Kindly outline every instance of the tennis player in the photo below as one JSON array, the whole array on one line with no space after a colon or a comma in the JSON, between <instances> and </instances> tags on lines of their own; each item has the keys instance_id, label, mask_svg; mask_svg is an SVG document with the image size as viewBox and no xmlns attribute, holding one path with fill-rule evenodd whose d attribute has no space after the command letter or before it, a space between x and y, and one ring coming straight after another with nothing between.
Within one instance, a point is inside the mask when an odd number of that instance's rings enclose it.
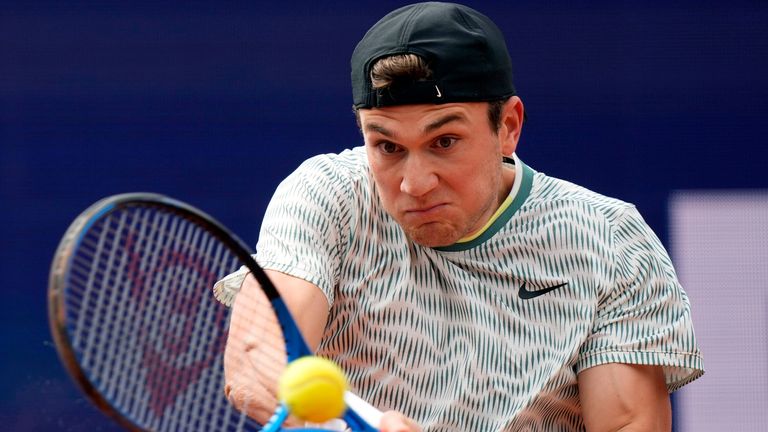
<instances>
[{"instance_id":1,"label":"tennis player","mask_svg":"<svg viewBox=\"0 0 768 432\"><path fill-rule=\"evenodd\" d=\"M352 390L386 413L383 431L670 431L671 425L670 393L702 375L702 359L695 340L689 304L664 247L632 205L542 173L524 163L516 154L526 113L513 85L511 61L502 33L490 19L469 7L445 3L418 3L390 12L371 28L358 44L351 58L354 107L365 146L309 159L279 185L265 215L256 255L280 289L308 341L318 354L335 360L347 372ZM261 388L245 362L231 362L226 391L235 405L248 410L247 398ZM234 314L227 357L247 358L259 337L247 328L247 314ZM220 282L248 293L255 282L240 271ZM235 311L247 309L247 295L236 300Z\"/></svg>"}]
</instances>

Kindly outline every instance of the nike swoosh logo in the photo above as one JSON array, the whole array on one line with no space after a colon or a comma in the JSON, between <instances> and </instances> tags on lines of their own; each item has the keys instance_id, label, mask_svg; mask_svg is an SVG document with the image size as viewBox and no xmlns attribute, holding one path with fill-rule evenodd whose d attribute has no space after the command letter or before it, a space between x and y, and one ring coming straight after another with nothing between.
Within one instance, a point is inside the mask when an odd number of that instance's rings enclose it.
<instances>
[{"instance_id":1,"label":"nike swoosh logo","mask_svg":"<svg viewBox=\"0 0 768 432\"><path fill-rule=\"evenodd\" d=\"M520 298L526 300L534 298L568 285L568 282L564 283L545 288L540 290L533 291L527 290L525 281L520 288L518 294Z\"/></svg>"}]
</instances>

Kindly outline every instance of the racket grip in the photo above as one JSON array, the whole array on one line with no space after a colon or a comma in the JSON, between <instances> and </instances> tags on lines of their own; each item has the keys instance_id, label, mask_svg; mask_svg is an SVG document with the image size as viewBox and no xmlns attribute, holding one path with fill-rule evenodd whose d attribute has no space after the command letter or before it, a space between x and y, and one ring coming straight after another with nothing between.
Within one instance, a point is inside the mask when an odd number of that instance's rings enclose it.
<instances>
[{"instance_id":1,"label":"racket grip","mask_svg":"<svg viewBox=\"0 0 768 432\"><path fill-rule=\"evenodd\" d=\"M344 395L344 400L348 408L353 411L369 425L373 427L377 430L379 429L383 413L358 396L348 391Z\"/></svg>"}]
</instances>

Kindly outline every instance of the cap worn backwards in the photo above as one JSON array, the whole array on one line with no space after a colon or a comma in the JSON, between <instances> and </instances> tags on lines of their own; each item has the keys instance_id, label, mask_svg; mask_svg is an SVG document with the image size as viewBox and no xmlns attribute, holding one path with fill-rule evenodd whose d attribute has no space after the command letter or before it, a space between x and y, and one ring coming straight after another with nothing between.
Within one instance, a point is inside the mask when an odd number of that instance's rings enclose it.
<instances>
[{"instance_id":1,"label":"cap worn backwards","mask_svg":"<svg viewBox=\"0 0 768 432\"><path fill-rule=\"evenodd\" d=\"M503 35L496 25L484 15L466 6L450 3L428 2L405 6L386 15L369 30L354 50L351 61L351 72L354 104L355 108L367 108L414 104L436 104L454 102L469 102L498 100L515 94L512 78L512 65ZM432 72L431 79L406 82L379 89L373 88L370 75L372 66L378 59L399 54L415 54L424 60Z\"/></svg>"}]
</instances>

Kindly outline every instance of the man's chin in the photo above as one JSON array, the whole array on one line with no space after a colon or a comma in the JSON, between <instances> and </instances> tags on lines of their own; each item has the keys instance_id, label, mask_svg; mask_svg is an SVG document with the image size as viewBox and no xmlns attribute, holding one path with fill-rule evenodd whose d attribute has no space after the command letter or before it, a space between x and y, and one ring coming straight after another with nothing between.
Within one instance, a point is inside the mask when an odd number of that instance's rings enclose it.
<instances>
[{"instance_id":1,"label":"man's chin","mask_svg":"<svg viewBox=\"0 0 768 432\"><path fill-rule=\"evenodd\" d=\"M409 238L415 243L425 247L436 247L449 246L454 244L462 237L456 232L455 227L436 223L431 223L413 228L405 228L405 231Z\"/></svg>"}]
</instances>

